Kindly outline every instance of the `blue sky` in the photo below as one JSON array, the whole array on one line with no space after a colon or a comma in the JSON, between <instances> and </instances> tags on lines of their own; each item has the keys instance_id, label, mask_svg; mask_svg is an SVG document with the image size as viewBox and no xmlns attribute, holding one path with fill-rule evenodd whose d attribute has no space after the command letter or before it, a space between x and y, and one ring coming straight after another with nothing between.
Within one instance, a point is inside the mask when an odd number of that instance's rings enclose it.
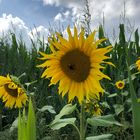
<instances>
[{"instance_id":1,"label":"blue sky","mask_svg":"<svg viewBox=\"0 0 140 140\"><path fill-rule=\"evenodd\" d=\"M32 27L33 25L40 26L38 25L48 26L48 23L53 21L53 19L61 9L63 9L65 8L52 6L50 5L44 6L42 1L40 0L2 0L0 6L0 15L2 15L4 13L9 14L13 14L11 15L16 16L22 19L27 25Z\"/></svg>"},{"instance_id":2,"label":"blue sky","mask_svg":"<svg viewBox=\"0 0 140 140\"><path fill-rule=\"evenodd\" d=\"M1 17L3 13L10 14L14 15L12 16L14 17L18 17L24 21L28 27L32 27L35 25L37 26L42 25L48 27L48 23L50 22L51 24L55 21L56 21L60 20L58 21L64 24L66 23L69 24L74 20L72 18L80 15L79 11L81 10L82 11L84 6L83 1L85 0L69 0L71 1L65 0L0 0L0 17ZM108 23L106 24L110 24L110 22L115 22L119 21L119 17L122 13L124 0L119 0L119 2L116 2L116 0L89 0L91 13L93 13L92 19L94 19L93 24L101 23L102 21L101 13L103 13L104 11L105 18ZM126 0L126 14L128 18L136 23L137 27L139 24L139 20L138 18L140 10L140 1L138 0ZM64 13L69 11L70 14L68 15L69 17L64 16ZM67 17L68 22L65 20ZM55 19L56 15L57 16L56 20Z\"/></svg>"},{"instance_id":3,"label":"blue sky","mask_svg":"<svg viewBox=\"0 0 140 140\"><path fill-rule=\"evenodd\" d=\"M46 35L49 31L49 22L52 27L59 26L59 24L64 26L64 30L67 25L73 25L75 22L77 25L81 25L81 21L83 17L83 13L85 4L84 5L84 0L0 0L0 34L4 32L6 32L14 26L17 31L18 29L18 33L22 31L25 37L26 36L31 35L31 32L34 32L35 36L37 35L36 30L40 34ZM118 32L119 27L118 29L119 23L120 23L124 22L122 17L124 9L124 0L119 0L119 2L116 2L116 0L88 0L89 2L91 17L91 30L96 29L98 28L99 24L101 24L103 20L103 13L105 17L105 20L104 25L106 33L112 35L114 31ZM126 0L125 4L126 20L127 25L132 33L134 28L139 28L140 22L139 14L140 12L140 0ZM33 29L35 25L36 29ZM12 22L12 26L10 25Z\"/></svg>"}]
</instances>

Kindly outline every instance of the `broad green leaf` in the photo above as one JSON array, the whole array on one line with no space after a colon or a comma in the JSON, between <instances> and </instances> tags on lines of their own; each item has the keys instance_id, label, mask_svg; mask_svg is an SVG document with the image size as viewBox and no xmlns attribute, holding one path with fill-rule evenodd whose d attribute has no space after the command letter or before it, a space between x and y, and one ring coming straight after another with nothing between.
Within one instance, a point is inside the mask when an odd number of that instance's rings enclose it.
<instances>
[{"instance_id":1,"label":"broad green leaf","mask_svg":"<svg viewBox=\"0 0 140 140\"><path fill-rule=\"evenodd\" d=\"M48 106L50 105L46 106L48 105L44 106L40 109L37 109L41 112L43 112L48 111L53 114L57 114L56 113L53 107L54 106Z\"/></svg>"},{"instance_id":2,"label":"broad green leaf","mask_svg":"<svg viewBox=\"0 0 140 140\"><path fill-rule=\"evenodd\" d=\"M59 119L57 122L53 122L48 126L52 127L50 128L54 130L58 130L63 127L64 127L69 124L72 124L73 125L76 119L77 118L67 118L63 119Z\"/></svg>"},{"instance_id":3,"label":"broad green leaf","mask_svg":"<svg viewBox=\"0 0 140 140\"><path fill-rule=\"evenodd\" d=\"M22 115L20 111L19 110L18 123L18 140L29 140L27 138L27 134L26 121L25 110L24 108L23 113Z\"/></svg>"},{"instance_id":4,"label":"broad green leaf","mask_svg":"<svg viewBox=\"0 0 140 140\"><path fill-rule=\"evenodd\" d=\"M76 107L76 103L75 105L69 104L68 104L64 106L58 115L55 116L55 120L60 119L62 116L71 114L75 109Z\"/></svg>"},{"instance_id":5,"label":"broad green leaf","mask_svg":"<svg viewBox=\"0 0 140 140\"><path fill-rule=\"evenodd\" d=\"M36 125L35 114L33 106L31 99L30 97L29 106L28 114L27 127L27 134L28 140L36 140Z\"/></svg>"},{"instance_id":6,"label":"broad green leaf","mask_svg":"<svg viewBox=\"0 0 140 140\"><path fill-rule=\"evenodd\" d=\"M129 104L132 104L132 102L131 98L129 98L125 101Z\"/></svg>"},{"instance_id":7,"label":"broad green leaf","mask_svg":"<svg viewBox=\"0 0 140 140\"><path fill-rule=\"evenodd\" d=\"M113 106L115 110L115 114L118 115L123 111L124 111L124 106L119 104L115 104L117 105L113 105Z\"/></svg>"},{"instance_id":8,"label":"broad green leaf","mask_svg":"<svg viewBox=\"0 0 140 140\"><path fill-rule=\"evenodd\" d=\"M104 116L100 116L89 118L87 119L87 123L93 126L114 126L112 125L122 126L122 124L121 124L114 119L113 115L106 115Z\"/></svg>"},{"instance_id":9,"label":"broad green leaf","mask_svg":"<svg viewBox=\"0 0 140 140\"><path fill-rule=\"evenodd\" d=\"M129 92L127 91L125 91L120 93L122 94L120 95L124 96L128 96Z\"/></svg>"},{"instance_id":10,"label":"broad green leaf","mask_svg":"<svg viewBox=\"0 0 140 140\"><path fill-rule=\"evenodd\" d=\"M86 140L113 140L112 137L113 139L113 135L111 134L103 134L101 135L89 137L86 138Z\"/></svg>"},{"instance_id":11,"label":"broad green leaf","mask_svg":"<svg viewBox=\"0 0 140 140\"><path fill-rule=\"evenodd\" d=\"M21 120L22 122L21 113L19 110L18 121L18 140L22 140L22 132L23 134L22 129L22 127Z\"/></svg>"},{"instance_id":12,"label":"broad green leaf","mask_svg":"<svg viewBox=\"0 0 140 140\"><path fill-rule=\"evenodd\" d=\"M130 62L130 57L128 55L128 47L126 47L126 51L127 59L126 64L127 62L127 67L129 82L130 91L132 103L132 109L133 123L134 137L135 140L139 140L140 136L139 129L140 131L140 122L139 120L140 116L140 112L139 114L140 110L140 105L137 101L137 97L134 87L132 80L131 72L129 68Z\"/></svg>"},{"instance_id":13,"label":"broad green leaf","mask_svg":"<svg viewBox=\"0 0 140 140\"><path fill-rule=\"evenodd\" d=\"M16 118L14 122L13 122L11 127L10 128L10 132L11 132L16 128L18 127L18 118Z\"/></svg>"}]
</instances>

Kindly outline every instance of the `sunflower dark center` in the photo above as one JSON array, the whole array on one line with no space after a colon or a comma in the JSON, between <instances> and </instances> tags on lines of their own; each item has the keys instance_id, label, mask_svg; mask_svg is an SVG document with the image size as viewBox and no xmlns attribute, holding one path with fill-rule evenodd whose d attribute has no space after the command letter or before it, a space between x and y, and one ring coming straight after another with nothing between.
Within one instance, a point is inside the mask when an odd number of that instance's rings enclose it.
<instances>
[{"instance_id":1,"label":"sunflower dark center","mask_svg":"<svg viewBox=\"0 0 140 140\"><path fill-rule=\"evenodd\" d=\"M18 89L11 89L7 86L9 85L7 84L5 85L4 86L4 87L7 93L13 97L17 97L18 95Z\"/></svg>"},{"instance_id":2,"label":"sunflower dark center","mask_svg":"<svg viewBox=\"0 0 140 140\"><path fill-rule=\"evenodd\" d=\"M119 83L119 87L122 87L123 85L123 83Z\"/></svg>"},{"instance_id":3,"label":"sunflower dark center","mask_svg":"<svg viewBox=\"0 0 140 140\"><path fill-rule=\"evenodd\" d=\"M81 82L87 79L88 76L90 71L90 60L89 56L88 56L83 52L78 49L74 49L76 50L72 50L68 52L64 55L61 57L60 64L63 71L69 78L77 82Z\"/></svg>"}]
</instances>

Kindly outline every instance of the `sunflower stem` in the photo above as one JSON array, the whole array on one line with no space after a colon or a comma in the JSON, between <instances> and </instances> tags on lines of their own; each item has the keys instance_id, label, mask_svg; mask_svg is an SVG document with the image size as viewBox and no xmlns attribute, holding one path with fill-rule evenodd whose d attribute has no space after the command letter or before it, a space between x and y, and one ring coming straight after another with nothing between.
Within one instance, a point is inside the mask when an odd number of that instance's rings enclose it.
<instances>
[{"instance_id":1,"label":"sunflower stem","mask_svg":"<svg viewBox=\"0 0 140 140\"><path fill-rule=\"evenodd\" d=\"M126 59L127 57L126 61L128 73L129 83L131 97L132 103L132 109L133 123L134 136L134 140L139 140L140 136L139 129L140 131L140 122L139 120L140 116L140 112L139 114L140 110L140 103L137 102L137 98L136 94L132 80L131 74L132 75L129 67L130 65L130 57L128 55L128 48L126 47L125 46L126 50L126 57L127 55Z\"/></svg>"},{"instance_id":2,"label":"sunflower stem","mask_svg":"<svg viewBox=\"0 0 140 140\"><path fill-rule=\"evenodd\" d=\"M81 107L80 120L80 140L85 140L85 129L86 131L85 124L85 113L84 102L82 102Z\"/></svg>"},{"instance_id":3,"label":"sunflower stem","mask_svg":"<svg viewBox=\"0 0 140 140\"><path fill-rule=\"evenodd\" d=\"M2 105L0 103L0 132L2 129Z\"/></svg>"},{"instance_id":4,"label":"sunflower stem","mask_svg":"<svg viewBox=\"0 0 140 140\"><path fill-rule=\"evenodd\" d=\"M19 79L27 74L25 72L23 73L18 77Z\"/></svg>"},{"instance_id":5,"label":"sunflower stem","mask_svg":"<svg viewBox=\"0 0 140 140\"><path fill-rule=\"evenodd\" d=\"M72 124L73 126L76 130L79 136L80 136L80 132L78 127L74 124Z\"/></svg>"}]
</instances>

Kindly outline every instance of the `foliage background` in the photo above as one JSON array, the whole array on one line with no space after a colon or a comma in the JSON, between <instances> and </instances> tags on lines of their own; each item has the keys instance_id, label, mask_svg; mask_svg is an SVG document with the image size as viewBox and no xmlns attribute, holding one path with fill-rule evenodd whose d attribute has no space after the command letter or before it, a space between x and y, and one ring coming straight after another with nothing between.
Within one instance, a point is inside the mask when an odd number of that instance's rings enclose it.
<instances>
[{"instance_id":1,"label":"foliage background","mask_svg":"<svg viewBox=\"0 0 140 140\"><path fill-rule=\"evenodd\" d=\"M11 32L11 43L3 38L0 38L0 75L7 75L8 73L12 75L19 76L24 73L26 74L22 79L22 83L26 84L24 85L27 90L27 84L33 81L37 81L31 85L28 90L34 94L34 105L36 113L37 121L37 136L38 140L78 140L77 134L73 128L69 125L57 131L53 131L47 126L54 118L55 114L47 110L41 112L38 110L47 105L52 106L57 114L67 102L67 97L62 99L57 93L57 85L49 87L49 79L40 79L43 70L36 67L40 62L37 58L39 57L38 51L49 53L50 52L49 45L39 40L37 44L32 40L32 46L30 51L22 40L17 40L15 34ZM106 91L100 102L101 109L103 110L103 115L114 114L116 120L122 124L123 124L123 127L114 126L104 127L100 127L94 128L88 125L87 136L91 136L94 131L94 135L104 134L110 133L114 134L114 140L133 140L132 118L131 105L130 95L128 85L128 75L126 67L126 60L125 47L127 47L129 52L130 60L132 67L132 72L136 73L137 71L133 65L140 55L139 36L138 29L133 30L129 35L127 32L127 25L120 24L118 37L115 41L108 38L108 40L101 44L99 47L104 47L110 44L114 47L110 55L111 57L111 61L115 64L115 68L111 66L107 66L104 72L111 77L112 81L104 80L102 81L102 85ZM0 101L0 140L13 140L17 139L17 128L11 129L13 127L13 123L16 119L18 115L18 110L14 109L10 110L6 108L4 108L4 104ZM140 79L140 75L133 75L134 85L137 93L137 97L140 97L140 84L139 86ZM115 86L115 82L119 80L125 80L126 85L124 89L120 91ZM100 39L108 36L105 33L102 25L99 26L98 35L99 40ZM83 25L85 28L87 37L90 32L90 17L88 21L84 20ZM71 114L77 117L76 111ZM39 50L37 49L37 45L40 45ZM85 7L87 12L89 12L87 7Z\"/></svg>"}]
</instances>

